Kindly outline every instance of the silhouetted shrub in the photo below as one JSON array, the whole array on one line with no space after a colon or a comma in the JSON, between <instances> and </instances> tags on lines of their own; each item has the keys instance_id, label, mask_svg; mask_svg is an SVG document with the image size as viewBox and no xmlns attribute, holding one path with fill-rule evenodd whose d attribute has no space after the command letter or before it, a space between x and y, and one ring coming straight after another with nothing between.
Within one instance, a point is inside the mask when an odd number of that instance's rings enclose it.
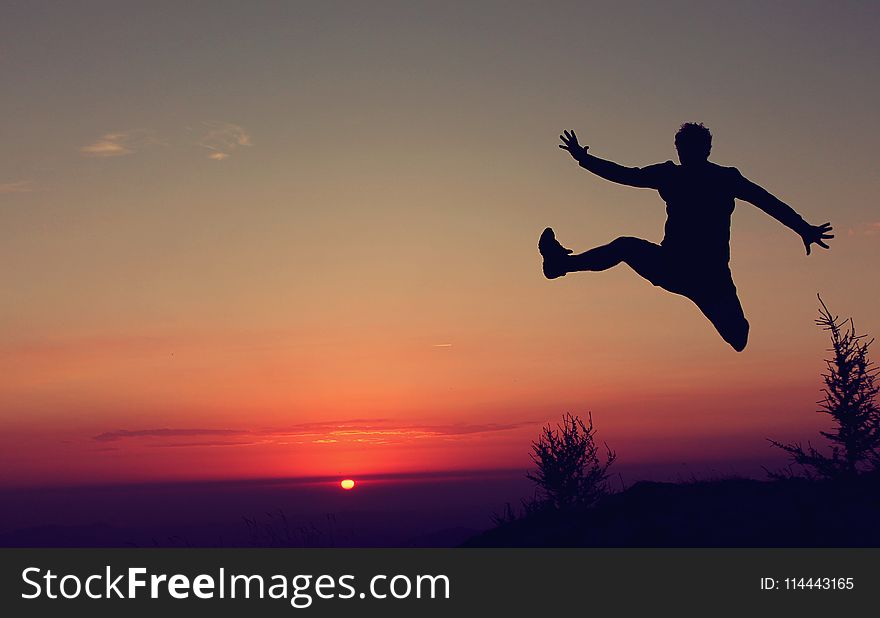
<instances>
[{"instance_id":1,"label":"silhouetted shrub","mask_svg":"<svg viewBox=\"0 0 880 618\"><path fill-rule=\"evenodd\" d=\"M535 501L525 504L527 513L539 509L560 509L576 506L590 506L599 498L608 493L608 469L616 459L616 454L605 443L606 455L604 464L600 459L598 448L595 441L595 431L590 413L587 425L577 416L566 413L555 429L550 425L543 427L539 439L533 443L531 456L537 470L526 475L539 486Z\"/></svg>"},{"instance_id":2,"label":"silhouetted shrub","mask_svg":"<svg viewBox=\"0 0 880 618\"><path fill-rule=\"evenodd\" d=\"M880 412L876 400L879 388L875 381L878 369L868 357L868 349L873 341L857 333L852 318L842 319L831 313L820 298L820 314L815 323L830 333L832 346L829 350L832 358L826 359L827 372L822 375L825 385L819 411L831 416L834 426L832 430L819 432L830 442L830 456L821 452L808 442L806 447L799 443L784 444L773 440L769 442L790 454L793 462L807 469L807 474L830 478L852 476L869 469L880 469Z\"/></svg>"},{"instance_id":3,"label":"silhouetted shrub","mask_svg":"<svg viewBox=\"0 0 880 618\"><path fill-rule=\"evenodd\" d=\"M510 502L506 502L504 509L500 512L493 512L490 516L492 523L497 527L514 522L519 518Z\"/></svg>"}]
</instances>

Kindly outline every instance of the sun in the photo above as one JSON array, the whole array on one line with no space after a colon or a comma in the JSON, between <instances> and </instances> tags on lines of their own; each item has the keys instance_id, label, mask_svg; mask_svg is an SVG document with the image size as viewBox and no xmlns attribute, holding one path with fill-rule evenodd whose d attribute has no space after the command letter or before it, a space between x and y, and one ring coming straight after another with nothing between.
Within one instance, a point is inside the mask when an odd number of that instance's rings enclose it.
<instances>
[{"instance_id":1,"label":"sun","mask_svg":"<svg viewBox=\"0 0 880 618\"><path fill-rule=\"evenodd\" d=\"M356 484L354 480L350 479L345 479L339 482L340 486L340 487L345 490L352 490L355 486Z\"/></svg>"}]
</instances>

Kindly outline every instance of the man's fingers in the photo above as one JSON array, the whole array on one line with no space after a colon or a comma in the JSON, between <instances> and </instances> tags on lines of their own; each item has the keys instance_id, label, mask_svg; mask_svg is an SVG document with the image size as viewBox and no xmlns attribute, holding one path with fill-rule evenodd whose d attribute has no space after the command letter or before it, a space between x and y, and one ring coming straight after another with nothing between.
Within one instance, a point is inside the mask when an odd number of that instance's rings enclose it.
<instances>
[{"instance_id":1,"label":"man's fingers","mask_svg":"<svg viewBox=\"0 0 880 618\"><path fill-rule=\"evenodd\" d=\"M829 246L821 240L818 240L817 243L820 246L826 249L829 249Z\"/></svg>"},{"instance_id":2,"label":"man's fingers","mask_svg":"<svg viewBox=\"0 0 880 618\"><path fill-rule=\"evenodd\" d=\"M563 144L558 146L560 149L566 150L574 156L574 153L579 151L581 148L586 152L586 147L582 148L578 142L578 140L574 130L564 130L562 134L558 135Z\"/></svg>"},{"instance_id":3,"label":"man's fingers","mask_svg":"<svg viewBox=\"0 0 880 618\"><path fill-rule=\"evenodd\" d=\"M821 237L823 239L828 239L835 238L835 235L833 234L822 234Z\"/></svg>"}]
</instances>

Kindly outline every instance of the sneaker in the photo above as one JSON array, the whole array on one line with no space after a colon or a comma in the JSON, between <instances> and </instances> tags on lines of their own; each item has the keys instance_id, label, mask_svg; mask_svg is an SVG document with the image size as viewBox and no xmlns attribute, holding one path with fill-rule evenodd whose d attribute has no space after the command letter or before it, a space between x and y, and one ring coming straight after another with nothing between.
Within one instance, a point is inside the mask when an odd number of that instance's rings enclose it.
<instances>
[{"instance_id":1,"label":"sneaker","mask_svg":"<svg viewBox=\"0 0 880 618\"><path fill-rule=\"evenodd\" d=\"M548 227L543 232L539 240L538 247L539 251L543 257L543 272L546 278L553 279L563 276L568 272L565 270L566 257L574 251L564 247L557 241L553 229Z\"/></svg>"}]
</instances>

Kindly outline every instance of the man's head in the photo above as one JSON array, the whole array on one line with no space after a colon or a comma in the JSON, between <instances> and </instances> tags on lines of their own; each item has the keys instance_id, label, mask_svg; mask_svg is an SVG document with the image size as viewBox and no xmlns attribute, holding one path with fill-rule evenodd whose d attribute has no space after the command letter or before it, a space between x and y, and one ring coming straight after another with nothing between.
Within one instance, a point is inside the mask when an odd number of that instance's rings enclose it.
<instances>
[{"instance_id":1,"label":"man's head","mask_svg":"<svg viewBox=\"0 0 880 618\"><path fill-rule=\"evenodd\" d=\"M684 123L675 135L675 145L678 152L680 162L684 165L695 163L705 162L708 158L711 148L712 134L702 123Z\"/></svg>"}]
</instances>

